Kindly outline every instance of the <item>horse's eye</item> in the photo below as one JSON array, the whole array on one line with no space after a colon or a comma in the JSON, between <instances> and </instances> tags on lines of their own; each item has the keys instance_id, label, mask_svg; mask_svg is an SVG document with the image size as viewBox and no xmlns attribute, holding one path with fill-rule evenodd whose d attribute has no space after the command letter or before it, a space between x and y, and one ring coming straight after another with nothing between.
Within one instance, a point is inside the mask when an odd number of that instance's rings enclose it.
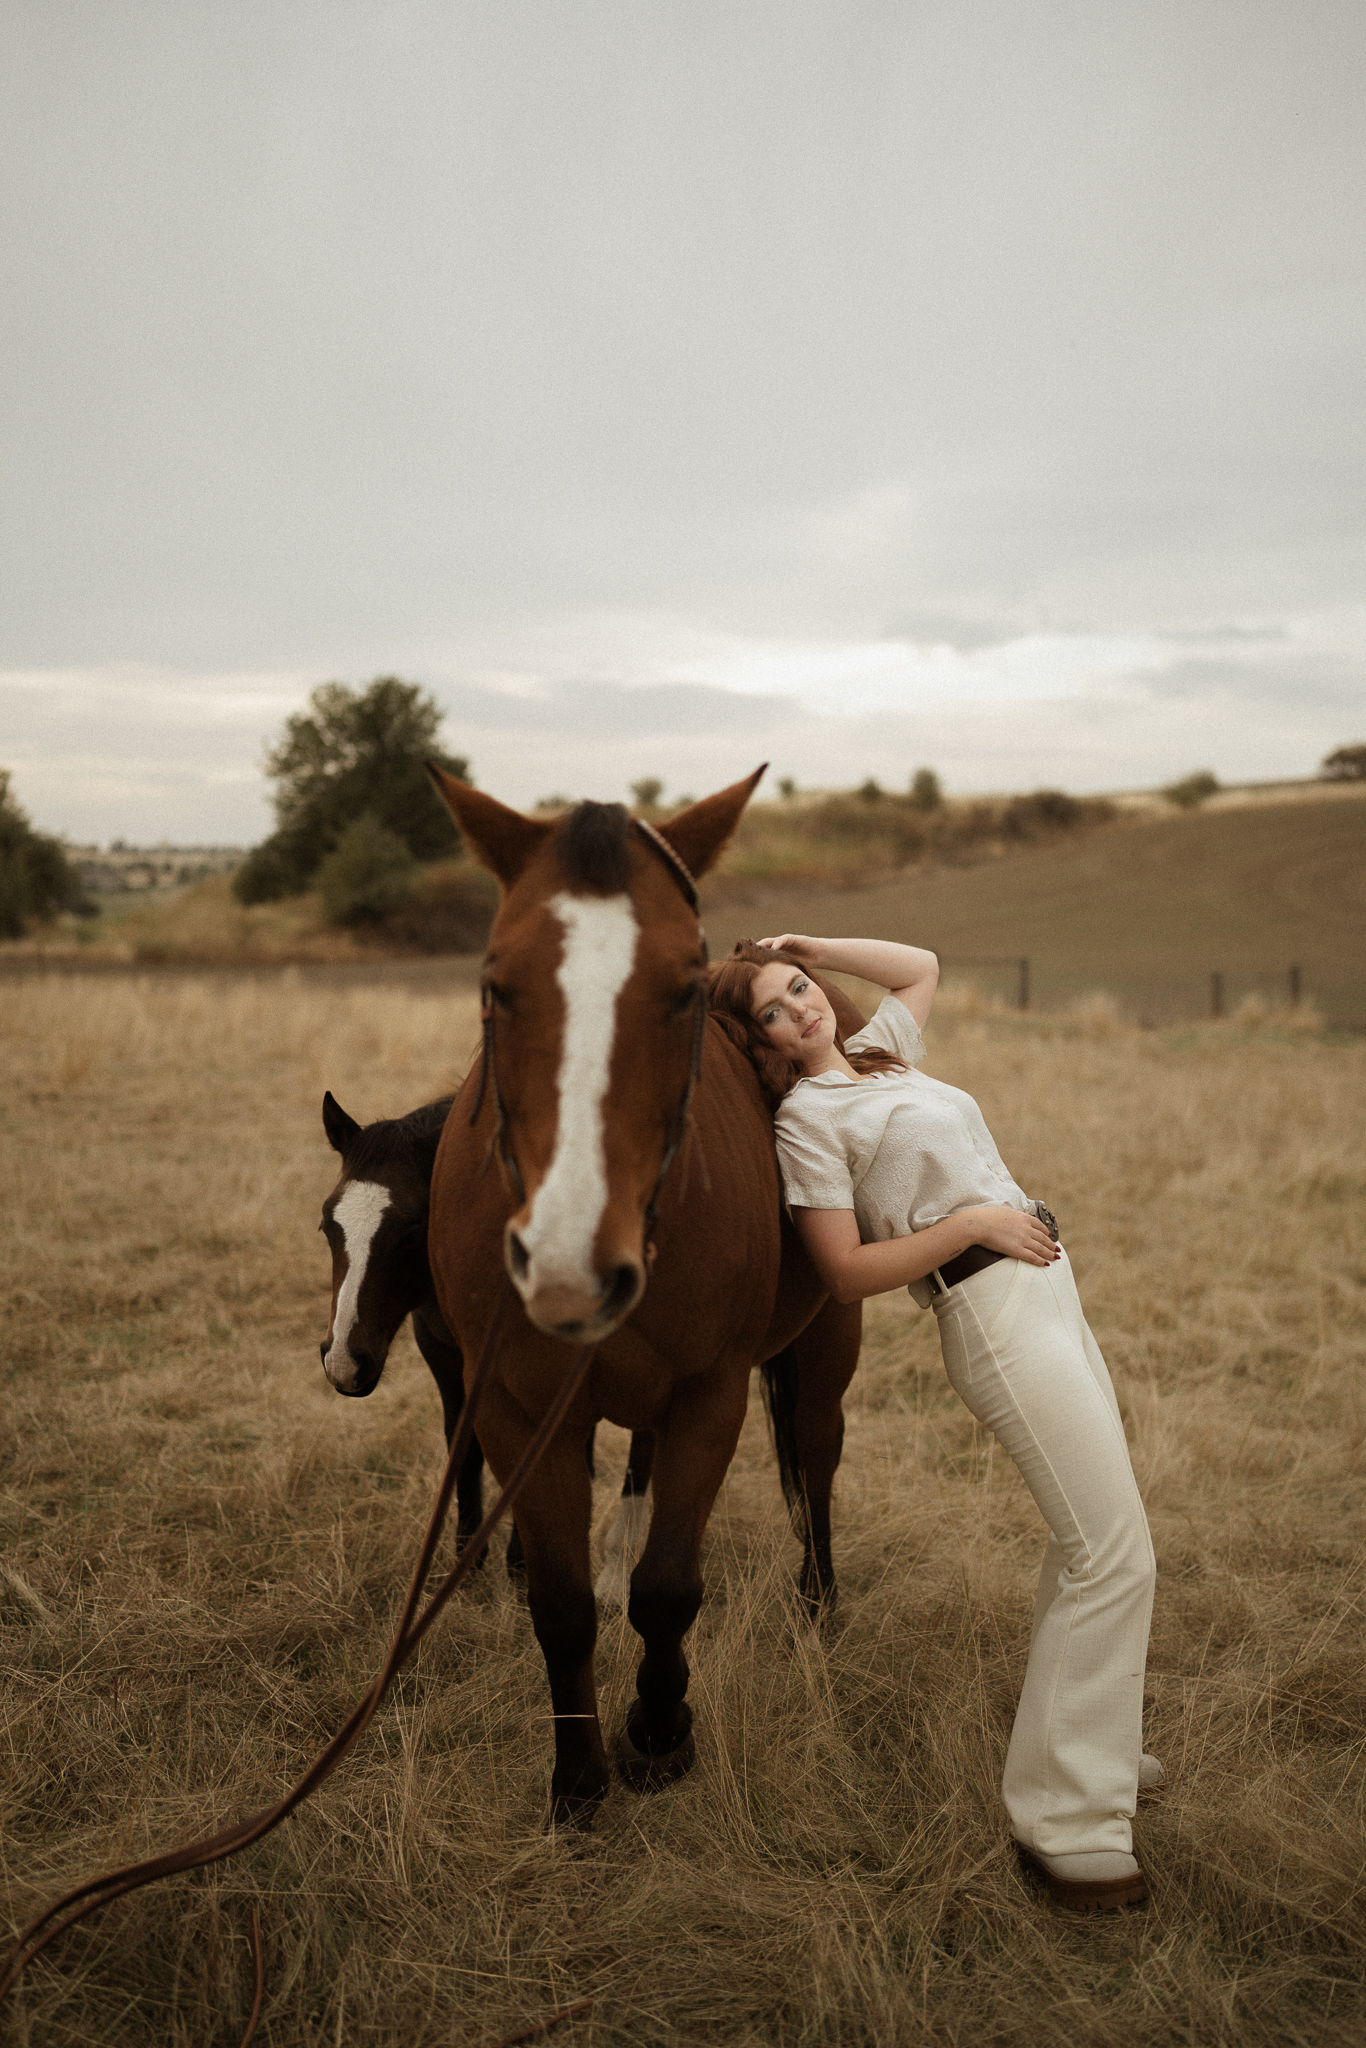
<instances>
[{"instance_id":1,"label":"horse's eye","mask_svg":"<svg viewBox=\"0 0 1366 2048\"><path fill-rule=\"evenodd\" d=\"M701 995L700 983L693 982L670 998L667 1007L667 1015L672 1020L677 1020L690 1012Z\"/></svg>"},{"instance_id":2,"label":"horse's eye","mask_svg":"<svg viewBox=\"0 0 1366 2048\"><path fill-rule=\"evenodd\" d=\"M485 982L482 991L484 1010L497 1009L508 1013L514 1009L514 1001L512 992L504 986L490 980Z\"/></svg>"}]
</instances>

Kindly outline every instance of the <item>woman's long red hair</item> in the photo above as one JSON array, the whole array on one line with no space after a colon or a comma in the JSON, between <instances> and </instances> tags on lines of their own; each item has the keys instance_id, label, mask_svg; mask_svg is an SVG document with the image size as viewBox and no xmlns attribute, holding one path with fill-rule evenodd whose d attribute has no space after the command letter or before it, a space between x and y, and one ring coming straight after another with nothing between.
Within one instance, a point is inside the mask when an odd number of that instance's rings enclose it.
<instances>
[{"instance_id":1,"label":"woman's long red hair","mask_svg":"<svg viewBox=\"0 0 1366 2048\"><path fill-rule=\"evenodd\" d=\"M810 966L788 951L762 947L750 939L739 939L730 955L711 970L708 988L709 1009L727 1035L752 1063L769 1106L773 1111L801 1077L801 1068L773 1047L752 1013L752 985L756 972L775 964L788 965L810 976ZM893 1053L881 1049L847 1052L837 1027L836 1045L859 1074L906 1070L906 1062Z\"/></svg>"}]
</instances>

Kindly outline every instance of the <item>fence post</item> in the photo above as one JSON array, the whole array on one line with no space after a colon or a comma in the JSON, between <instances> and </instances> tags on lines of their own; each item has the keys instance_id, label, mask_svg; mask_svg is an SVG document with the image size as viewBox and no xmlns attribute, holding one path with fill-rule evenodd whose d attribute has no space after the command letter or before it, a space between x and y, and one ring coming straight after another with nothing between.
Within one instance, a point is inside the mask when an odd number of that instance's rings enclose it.
<instances>
[{"instance_id":1,"label":"fence post","mask_svg":"<svg viewBox=\"0 0 1366 2048\"><path fill-rule=\"evenodd\" d=\"M1298 1007L1301 1000L1301 969L1299 964L1290 965L1287 978L1289 1003L1292 1008Z\"/></svg>"},{"instance_id":2,"label":"fence post","mask_svg":"<svg viewBox=\"0 0 1366 2048\"><path fill-rule=\"evenodd\" d=\"M1021 1012L1028 1011L1030 1003L1030 965L1028 956L1021 956L1018 961L1018 1007Z\"/></svg>"},{"instance_id":3,"label":"fence post","mask_svg":"<svg viewBox=\"0 0 1366 2048\"><path fill-rule=\"evenodd\" d=\"M1211 972L1210 981L1210 1003L1209 1014L1211 1019L1221 1019L1224 1014L1224 992L1222 972L1216 970Z\"/></svg>"}]
</instances>

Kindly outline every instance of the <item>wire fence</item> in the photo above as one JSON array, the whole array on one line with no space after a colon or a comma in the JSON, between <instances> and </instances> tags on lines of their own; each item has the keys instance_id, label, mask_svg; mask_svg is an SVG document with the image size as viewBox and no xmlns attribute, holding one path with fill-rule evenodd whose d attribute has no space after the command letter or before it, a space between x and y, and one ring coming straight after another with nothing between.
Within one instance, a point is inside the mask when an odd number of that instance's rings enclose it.
<instances>
[{"instance_id":1,"label":"wire fence","mask_svg":"<svg viewBox=\"0 0 1366 2048\"><path fill-rule=\"evenodd\" d=\"M1032 987L1031 958L1026 955L971 955L953 953L939 955L941 968L951 970L982 968L1008 971L1013 988L1013 1007L1023 1013L1031 1008ZM1211 969L1209 973L1207 1015L1213 1021L1227 1016L1226 974L1222 969ZM1283 980L1287 1007L1297 1009L1304 998L1304 979L1302 965L1295 963L1276 971L1274 980Z\"/></svg>"}]
</instances>

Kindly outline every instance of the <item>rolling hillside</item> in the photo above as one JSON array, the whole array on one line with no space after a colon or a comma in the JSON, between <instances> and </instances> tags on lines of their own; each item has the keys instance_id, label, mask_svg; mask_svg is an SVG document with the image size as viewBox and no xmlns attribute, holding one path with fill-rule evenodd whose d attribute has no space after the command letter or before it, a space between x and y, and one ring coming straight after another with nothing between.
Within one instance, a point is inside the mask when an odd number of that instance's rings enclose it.
<instances>
[{"instance_id":1,"label":"rolling hillside","mask_svg":"<svg viewBox=\"0 0 1366 2048\"><path fill-rule=\"evenodd\" d=\"M1227 1009L1255 991L1277 1004L1285 999L1287 968L1301 966L1304 992L1335 1028L1366 1029L1366 798L1328 803L1288 802L1126 820L1108 828L966 866L917 868L879 885L832 891L771 884L721 896L706 912L714 957L743 932L761 935L786 929L867 933L928 944L940 953L946 973L971 973L985 989L1014 994L1014 968L969 965L980 956L1029 956L1033 1002L1040 1008L1061 1008L1091 989L1108 989L1133 1018L1163 1024L1204 1015L1209 1007L1211 970L1223 972Z\"/></svg>"}]
</instances>

